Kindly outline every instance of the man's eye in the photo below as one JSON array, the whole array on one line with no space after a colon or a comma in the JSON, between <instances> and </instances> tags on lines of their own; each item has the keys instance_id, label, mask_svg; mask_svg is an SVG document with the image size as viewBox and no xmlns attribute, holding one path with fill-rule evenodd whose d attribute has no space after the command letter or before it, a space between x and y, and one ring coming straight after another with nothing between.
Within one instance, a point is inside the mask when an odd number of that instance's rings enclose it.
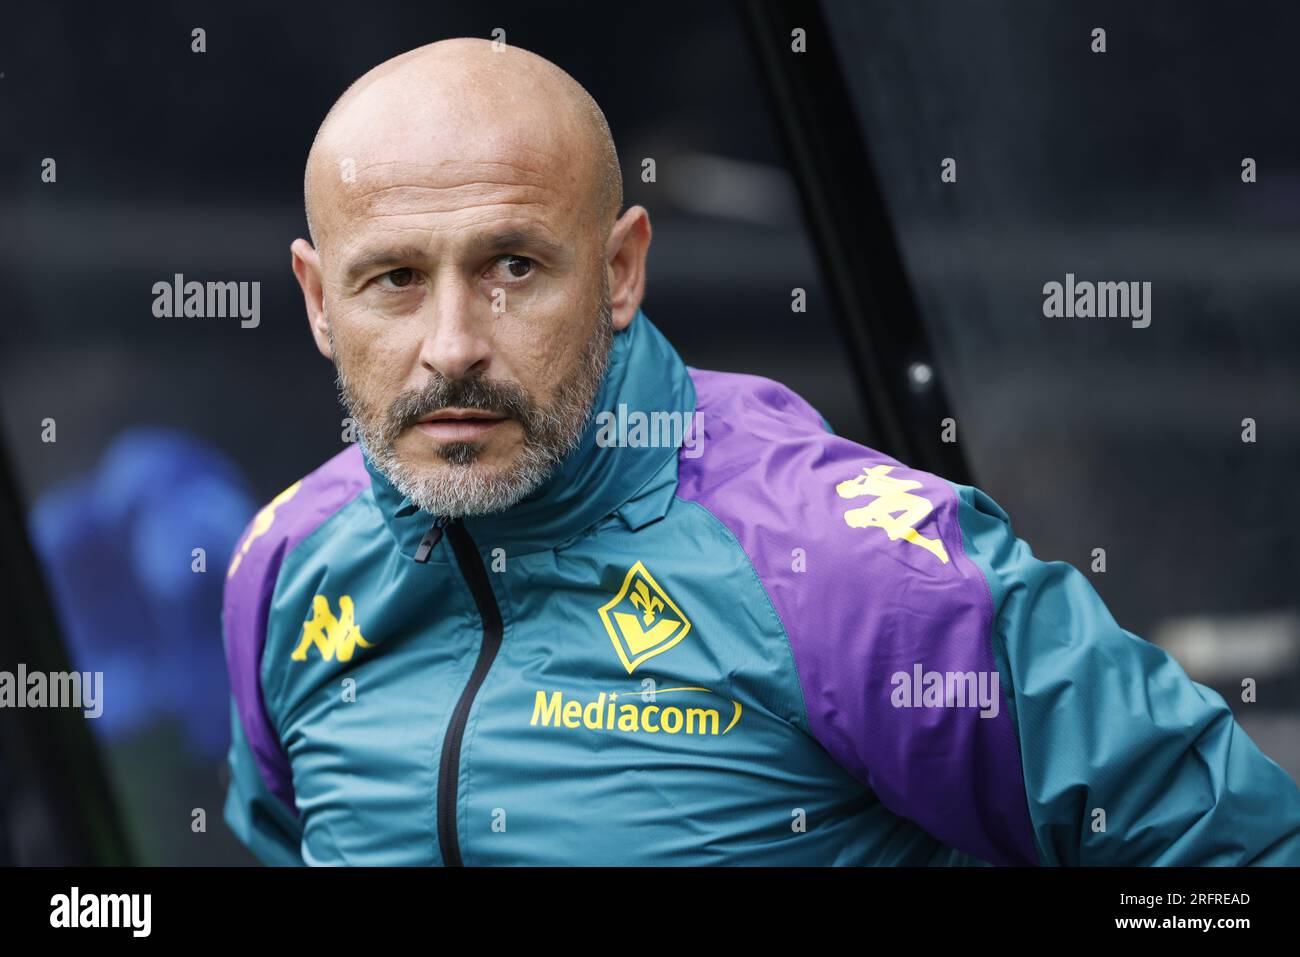
<instances>
[{"instance_id":1,"label":"man's eye","mask_svg":"<svg viewBox=\"0 0 1300 957\"><path fill-rule=\"evenodd\" d=\"M517 279L524 278L530 274L535 263L526 257L514 255L507 255L499 258L496 262L503 266L510 277Z\"/></svg>"},{"instance_id":2,"label":"man's eye","mask_svg":"<svg viewBox=\"0 0 1300 957\"><path fill-rule=\"evenodd\" d=\"M415 282L415 271L409 268L399 268L388 272L379 277L381 284L390 283L392 288L407 288Z\"/></svg>"}]
</instances>

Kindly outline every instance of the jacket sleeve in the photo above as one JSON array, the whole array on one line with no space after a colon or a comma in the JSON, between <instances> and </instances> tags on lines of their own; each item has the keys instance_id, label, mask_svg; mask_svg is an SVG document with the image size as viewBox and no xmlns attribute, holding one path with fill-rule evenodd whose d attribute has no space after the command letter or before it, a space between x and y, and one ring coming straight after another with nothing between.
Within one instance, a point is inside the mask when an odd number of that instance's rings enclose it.
<instances>
[{"instance_id":1,"label":"jacket sleeve","mask_svg":"<svg viewBox=\"0 0 1300 957\"><path fill-rule=\"evenodd\" d=\"M1085 576L1067 563L1037 561L1027 544L1013 535L1005 512L986 494L968 486L956 486L963 549L987 584L991 609L990 636L1020 752L1024 785L1037 854L1044 864L1123 865L1300 865L1300 791L1286 772L1259 750L1236 721L1221 695L1191 679L1168 653L1119 627Z\"/></svg>"},{"instance_id":2,"label":"jacket sleeve","mask_svg":"<svg viewBox=\"0 0 1300 957\"><path fill-rule=\"evenodd\" d=\"M304 863L300 850L302 833L291 766L264 695L263 672L273 596L285 556L326 521L370 485L359 445L353 443L312 473L283 490L250 520L233 553L226 576L221 617L225 654L232 695L231 785L225 809L226 821L252 851L268 864Z\"/></svg>"},{"instance_id":3,"label":"jacket sleeve","mask_svg":"<svg viewBox=\"0 0 1300 957\"><path fill-rule=\"evenodd\" d=\"M232 741L228 757L230 780L223 814L229 827L260 861L271 866L304 865L301 850L301 824L280 799L268 790L247 743L233 698L231 704Z\"/></svg>"},{"instance_id":4,"label":"jacket sleeve","mask_svg":"<svg viewBox=\"0 0 1300 957\"><path fill-rule=\"evenodd\" d=\"M224 648L231 691L231 745L228 762L232 779L225 804L225 817L232 830L260 859L269 864L302 863L299 851L301 833L290 766L263 696L262 671L272 596L287 543L277 531L286 518L282 513L276 522L275 508L283 508L295 486L291 486L249 523L233 556L226 576L221 617Z\"/></svg>"},{"instance_id":5,"label":"jacket sleeve","mask_svg":"<svg viewBox=\"0 0 1300 957\"><path fill-rule=\"evenodd\" d=\"M745 501L688 488L728 524L758 571L790 641L809 733L890 811L913 822L944 844L990 864L1179 865L1300 864L1300 789L1246 735L1221 697L1193 681L1166 652L1120 628L1083 574L1064 563L1038 561L991 498L824 432L812 438L759 418L745 426L764 441L712 466L720 475L745 468L744 457L754 460L763 480ZM795 573L785 558L796 551L807 558ZM710 446L716 459L727 450L724 434Z\"/></svg>"}]
</instances>

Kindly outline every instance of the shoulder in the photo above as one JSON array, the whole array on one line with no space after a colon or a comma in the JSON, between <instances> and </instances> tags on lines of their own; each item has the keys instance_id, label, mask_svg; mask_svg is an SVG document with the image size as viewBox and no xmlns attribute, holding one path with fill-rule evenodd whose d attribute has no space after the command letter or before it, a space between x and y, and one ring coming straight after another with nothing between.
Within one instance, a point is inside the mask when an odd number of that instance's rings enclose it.
<instances>
[{"instance_id":1,"label":"shoulder","mask_svg":"<svg viewBox=\"0 0 1300 957\"><path fill-rule=\"evenodd\" d=\"M276 571L285 554L361 493L369 485L369 475L365 468L359 445L353 443L306 476L291 484L260 509L247 525L236 546L227 569L227 591L254 583L269 571Z\"/></svg>"},{"instance_id":2,"label":"shoulder","mask_svg":"<svg viewBox=\"0 0 1300 957\"><path fill-rule=\"evenodd\" d=\"M757 375L721 372L687 367L696 395L696 411L708 418L716 418L720 421L743 422L749 426L774 426L795 427L801 430L829 433L829 428L824 419L806 400L780 382Z\"/></svg>"},{"instance_id":3,"label":"shoulder","mask_svg":"<svg viewBox=\"0 0 1300 957\"><path fill-rule=\"evenodd\" d=\"M678 496L701 504L731 529L757 562L785 562L801 557L789 553L802 547L807 571L819 563L829 575L852 580L874 565L891 578L901 573L924 578L948 579L955 570L954 555L961 553L961 488L931 473L909 467L887 455L831 432L823 417L808 402L783 384L762 377L691 369L704 439L680 455Z\"/></svg>"},{"instance_id":4,"label":"shoulder","mask_svg":"<svg viewBox=\"0 0 1300 957\"><path fill-rule=\"evenodd\" d=\"M730 530L760 576L799 653L836 654L836 641L850 642L859 650L871 634L920 643L926 635L937 636L936 620L974 634L987 630L991 603L987 583L964 551L962 517L970 508L968 490L831 432L815 409L786 386L760 377L691 370L697 392L698 425L704 436L690 458L684 448L679 458L677 497L699 504Z\"/></svg>"},{"instance_id":5,"label":"shoulder","mask_svg":"<svg viewBox=\"0 0 1300 957\"><path fill-rule=\"evenodd\" d=\"M344 508L370 485L359 445L353 444L304 477L286 488L256 513L243 532L228 565L222 611L225 652L235 707L249 746L269 788L291 804L287 767L266 712L259 678L270 604L285 556L340 509Z\"/></svg>"}]
</instances>

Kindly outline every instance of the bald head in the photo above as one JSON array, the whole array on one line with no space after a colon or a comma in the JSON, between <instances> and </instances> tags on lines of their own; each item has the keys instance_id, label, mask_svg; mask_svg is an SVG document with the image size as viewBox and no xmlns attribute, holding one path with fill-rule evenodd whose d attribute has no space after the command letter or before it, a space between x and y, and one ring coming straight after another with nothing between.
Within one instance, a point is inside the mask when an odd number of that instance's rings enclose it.
<instances>
[{"instance_id":1,"label":"bald head","mask_svg":"<svg viewBox=\"0 0 1300 957\"><path fill-rule=\"evenodd\" d=\"M434 516L478 514L505 509L537 487L583 436L615 337L635 320L643 295L651 230L647 210L635 205L621 212L621 176L607 123L591 97L566 73L534 54L476 39L453 39L421 47L378 66L356 81L330 110L312 145L304 183L312 243L296 238L289 248L316 348L336 366L341 397L372 462L402 494Z\"/></svg>"},{"instance_id":2,"label":"bald head","mask_svg":"<svg viewBox=\"0 0 1300 957\"><path fill-rule=\"evenodd\" d=\"M350 197L368 173L401 167L432 170L473 162L489 173L494 166L516 173L521 170L548 189L568 193L583 226L607 231L622 207L621 170L607 121L593 98L572 77L551 62L528 51L477 38L455 38L417 48L380 64L355 81L332 107L319 128L307 161L304 191L308 229L318 250L341 215L346 215Z\"/></svg>"}]
</instances>

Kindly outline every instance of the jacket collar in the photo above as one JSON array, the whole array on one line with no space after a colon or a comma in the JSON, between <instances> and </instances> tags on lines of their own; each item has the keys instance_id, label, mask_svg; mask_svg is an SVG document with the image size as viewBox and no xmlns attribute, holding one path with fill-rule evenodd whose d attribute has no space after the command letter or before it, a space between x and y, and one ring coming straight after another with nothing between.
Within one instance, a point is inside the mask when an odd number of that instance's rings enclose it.
<instances>
[{"instance_id":1,"label":"jacket collar","mask_svg":"<svg viewBox=\"0 0 1300 957\"><path fill-rule=\"evenodd\" d=\"M626 413L677 412L687 424L696 407L695 390L684 363L669 342L640 309L628 327L613 336L610 359L581 440L542 487L504 512L463 518L463 524L481 551L504 547L507 554L519 555L558 547L610 515L617 515L625 526L633 530L664 516L677 483L677 448L600 445L595 441L608 412L618 418L620 404ZM365 465L370 474L375 500L402 553L410 558L436 518L401 495L375 466L362 443Z\"/></svg>"}]
</instances>

